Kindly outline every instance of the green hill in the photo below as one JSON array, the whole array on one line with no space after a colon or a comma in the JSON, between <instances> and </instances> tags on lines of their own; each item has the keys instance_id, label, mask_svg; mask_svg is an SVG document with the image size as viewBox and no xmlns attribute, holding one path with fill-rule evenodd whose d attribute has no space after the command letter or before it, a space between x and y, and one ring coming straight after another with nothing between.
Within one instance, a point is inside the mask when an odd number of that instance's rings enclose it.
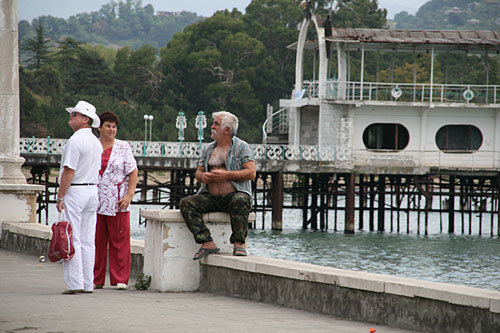
<instances>
[{"instance_id":1,"label":"green hill","mask_svg":"<svg viewBox=\"0 0 500 333\"><path fill-rule=\"evenodd\" d=\"M401 12L395 15L394 20L398 29L428 29L451 30L500 30L500 0L431 0L420 7L419 11L414 15L410 15L406 12Z\"/></svg>"},{"instance_id":2,"label":"green hill","mask_svg":"<svg viewBox=\"0 0 500 333\"><path fill-rule=\"evenodd\" d=\"M28 38L34 38L37 26L43 25L46 37L58 41L66 37L70 37L84 43L99 44L111 46L126 46L137 49L143 45L148 44L158 48L165 46L175 33L182 31L186 27L205 18L191 12L162 12L162 16L155 15L154 7L149 4L143 7L140 2L129 0L122 2L111 2L102 6L100 10L89 13L82 13L72 16L67 19L57 18L49 15L36 18L30 23L24 20L19 22L19 39L21 44Z\"/></svg>"}]
</instances>

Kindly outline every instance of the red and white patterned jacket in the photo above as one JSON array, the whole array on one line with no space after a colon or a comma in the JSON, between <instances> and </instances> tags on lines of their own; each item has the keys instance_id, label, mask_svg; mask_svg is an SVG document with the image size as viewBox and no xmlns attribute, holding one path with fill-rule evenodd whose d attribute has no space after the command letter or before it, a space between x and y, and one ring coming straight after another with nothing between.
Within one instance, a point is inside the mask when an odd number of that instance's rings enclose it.
<instances>
[{"instance_id":1,"label":"red and white patterned jacket","mask_svg":"<svg viewBox=\"0 0 500 333\"><path fill-rule=\"evenodd\" d=\"M130 146L127 142L116 139L114 143L107 167L102 176L99 176L98 190L99 198L99 205L97 213L102 215L115 216L117 212L124 212L129 211L129 207L124 210L120 210L117 203L127 193L128 189L127 175L129 174L137 168L137 164L131 150Z\"/></svg>"}]
</instances>

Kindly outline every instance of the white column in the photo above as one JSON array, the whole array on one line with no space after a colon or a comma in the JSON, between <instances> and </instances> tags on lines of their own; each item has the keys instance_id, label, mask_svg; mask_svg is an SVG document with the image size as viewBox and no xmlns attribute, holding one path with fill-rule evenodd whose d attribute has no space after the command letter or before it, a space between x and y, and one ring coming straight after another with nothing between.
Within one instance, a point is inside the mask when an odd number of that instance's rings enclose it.
<instances>
[{"instance_id":1,"label":"white column","mask_svg":"<svg viewBox=\"0 0 500 333\"><path fill-rule=\"evenodd\" d=\"M18 51L17 0L0 0L0 131L0 238L2 221L21 222L36 222L36 194L44 190L42 185L27 185L26 180L21 171L21 167L24 161L20 156L19 148L20 136L19 87Z\"/></svg>"},{"instance_id":2,"label":"white column","mask_svg":"<svg viewBox=\"0 0 500 333\"><path fill-rule=\"evenodd\" d=\"M345 43L338 42L337 45L338 70L338 78L339 82L337 95L337 99L345 99L346 95L347 68L347 57L346 52Z\"/></svg>"},{"instance_id":3,"label":"white column","mask_svg":"<svg viewBox=\"0 0 500 333\"><path fill-rule=\"evenodd\" d=\"M434 47L432 47L431 50L431 65L430 82L430 102L432 102L433 98L433 80L434 62Z\"/></svg>"},{"instance_id":4,"label":"white column","mask_svg":"<svg viewBox=\"0 0 500 333\"><path fill-rule=\"evenodd\" d=\"M0 0L0 96L0 184L25 184L26 180L21 171L21 166L25 160L19 154L20 125L19 102L19 84L18 51L17 0Z\"/></svg>"},{"instance_id":5,"label":"white column","mask_svg":"<svg viewBox=\"0 0 500 333\"><path fill-rule=\"evenodd\" d=\"M319 25L315 15L313 15L312 20L315 26L318 40L319 67L318 72L318 98L326 98L326 90L327 72L328 62L326 46L324 27L322 27Z\"/></svg>"},{"instance_id":6,"label":"white column","mask_svg":"<svg viewBox=\"0 0 500 333\"><path fill-rule=\"evenodd\" d=\"M294 92L298 92L302 90L303 74L303 58L304 50L309 22L307 19L304 19L302 23L297 45L296 56L296 68L295 73L296 71L295 82L295 87Z\"/></svg>"},{"instance_id":7,"label":"white column","mask_svg":"<svg viewBox=\"0 0 500 333\"><path fill-rule=\"evenodd\" d=\"M361 82L360 85L361 85L360 90L360 100L363 100L363 91L364 73L364 46L363 44L361 51L361 64L360 81Z\"/></svg>"}]
</instances>

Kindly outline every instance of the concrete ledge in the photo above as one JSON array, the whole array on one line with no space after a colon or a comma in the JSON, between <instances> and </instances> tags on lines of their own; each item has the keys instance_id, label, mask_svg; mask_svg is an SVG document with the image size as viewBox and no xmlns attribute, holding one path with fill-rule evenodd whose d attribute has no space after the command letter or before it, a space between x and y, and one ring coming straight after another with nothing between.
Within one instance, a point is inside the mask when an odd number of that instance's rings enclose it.
<instances>
[{"instance_id":1,"label":"concrete ledge","mask_svg":"<svg viewBox=\"0 0 500 333\"><path fill-rule=\"evenodd\" d=\"M45 190L45 188L43 185L25 184L0 184L0 192L4 192L8 193L10 192L24 194L37 194Z\"/></svg>"},{"instance_id":2,"label":"concrete ledge","mask_svg":"<svg viewBox=\"0 0 500 333\"><path fill-rule=\"evenodd\" d=\"M142 209L141 212L141 216L147 220L168 222L181 223L185 223L179 209L164 209L160 210L154 209ZM230 222L230 217L228 214L220 212L214 212L210 213L203 214L203 219L205 222L228 223ZM249 213L249 221L255 221L255 213Z\"/></svg>"},{"instance_id":3,"label":"concrete ledge","mask_svg":"<svg viewBox=\"0 0 500 333\"><path fill-rule=\"evenodd\" d=\"M52 231L50 226L37 223L7 222L2 222L2 231L0 241L0 248L23 253L39 256L47 256L50 242L52 235ZM131 239L131 274L135 276L143 272L143 263L144 241Z\"/></svg>"},{"instance_id":4,"label":"concrete ledge","mask_svg":"<svg viewBox=\"0 0 500 333\"><path fill-rule=\"evenodd\" d=\"M237 257L225 255L212 255L202 259L200 291L235 296L315 312L402 328L436 332L452 331L457 332L500 332L500 292L455 285L370 273L345 270L283 260L258 257Z\"/></svg>"},{"instance_id":5,"label":"concrete ledge","mask_svg":"<svg viewBox=\"0 0 500 333\"><path fill-rule=\"evenodd\" d=\"M144 254L144 273L152 277L151 288L164 292L193 291L199 289L200 281L200 264L198 260L193 260L193 256L201 245L195 243L193 235L186 225L179 209L169 210L141 210L141 216L147 220ZM233 247L229 240L231 233L230 217L227 213L215 212L202 215L204 220L221 253L232 253ZM255 221L255 214L249 215L249 222Z\"/></svg>"}]
</instances>

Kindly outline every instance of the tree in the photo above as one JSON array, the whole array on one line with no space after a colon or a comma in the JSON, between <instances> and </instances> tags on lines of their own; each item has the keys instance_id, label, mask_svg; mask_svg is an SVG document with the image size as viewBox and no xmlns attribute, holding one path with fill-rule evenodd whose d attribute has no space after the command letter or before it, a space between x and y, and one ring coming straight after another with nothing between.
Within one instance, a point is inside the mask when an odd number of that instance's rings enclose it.
<instances>
[{"instance_id":1,"label":"tree","mask_svg":"<svg viewBox=\"0 0 500 333\"><path fill-rule=\"evenodd\" d=\"M219 110L229 110L240 117L242 138L252 141L259 141L259 132L252 132L251 127L257 127L259 121L263 121L265 104L260 102L255 92L260 90L255 85L258 81L255 77L256 70L267 56L265 47L261 42L247 34L241 13L234 11L220 11L210 18L192 25L185 29L183 33L177 33L167 47L161 49L161 58L160 67L164 77L162 91L167 93L165 97L168 104L180 111L185 111L188 117L193 117L200 109L210 113ZM275 62L265 62L269 69L270 64Z\"/></svg>"},{"instance_id":2,"label":"tree","mask_svg":"<svg viewBox=\"0 0 500 333\"><path fill-rule=\"evenodd\" d=\"M387 10L378 8L378 0L338 0L335 12L332 13L332 22L334 27L370 28L383 28L386 24Z\"/></svg>"},{"instance_id":3,"label":"tree","mask_svg":"<svg viewBox=\"0 0 500 333\"><path fill-rule=\"evenodd\" d=\"M22 45L22 49L27 52L29 56L25 62L29 68L40 68L49 61L49 57L52 47L51 43L45 36L44 29L42 25L38 25L36 29L36 36L33 38L27 38L25 44Z\"/></svg>"},{"instance_id":4,"label":"tree","mask_svg":"<svg viewBox=\"0 0 500 333\"><path fill-rule=\"evenodd\" d=\"M70 80L67 85L68 91L69 93L90 95L107 94L113 96L117 93L114 84L114 74L111 70L105 63L104 59L95 51L82 49L70 71L69 76Z\"/></svg>"}]
</instances>

